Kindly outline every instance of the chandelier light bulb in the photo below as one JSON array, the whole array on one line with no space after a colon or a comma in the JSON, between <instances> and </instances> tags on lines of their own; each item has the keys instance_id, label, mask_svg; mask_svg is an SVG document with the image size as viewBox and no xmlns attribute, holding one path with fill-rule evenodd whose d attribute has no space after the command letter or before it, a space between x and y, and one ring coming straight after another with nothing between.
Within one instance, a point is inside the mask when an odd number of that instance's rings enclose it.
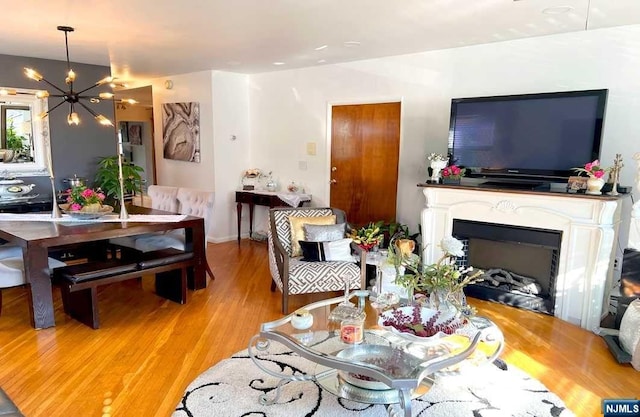
<instances>
[{"instance_id":1,"label":"chandelier light bulb","mask_svg":"<svg viewBox=\"0 0 640 417\"><path fill-rule=\"evenodd\" d=\"M31 68L24 68L25 72L25 75L29 78L36 81L41 81L43 78L43 76L33 69Z\"/></svg>"},{"instance_id":2,"label":"chandelier light bulb","mask_svg":"<svg viewBox=\"0 0 640 417\"><path fill-rule=\"evenodd\" d=\"M99 114L94 118L101 124L107 126L113 126L113 124L109 119L104 116Z\"/></svg>"},{"instance_id":3,"label":"chandelier light bulb","mask_svg":"<svg viewBox=\"0 0 640 417\"><path fill-rule=\"evenodd\" d=\"M96 81L96 85L100 86L101 85L107 84L112 82L114 78L110 76L108 76L102 79L97 82Z\"/></svg>"},{"instance_id":4,"label":"chandelier light bulb","mask_svg":"<svg viewBox=\"0 0 640 417\"><path fill-rule=\"evenodd\" d=\"M78 114L75 112L71 112L68 116L67 121L69 125L79 125L80 121Z\"/></svg>"},{"instance_id":5,"label":"chandelier light bulb","mask_svg":"<svg viewBox=\"0 0 640 417\"><path fill-rule=\"evenodd\" d=\"M99 98L104 99L110 99L114 97L114 94L109 92L101 92L103 93L99 93Z\"/></svg>"},{"instance_id":6,"label":"chandelier light bulb","mask_svg":"<svg viewBox=\"0 0 640 417\"><path fill-rule=\"evenodd\" d=\"M40 99L46 98L50 95L48 91L44 90L41 90L36 92L36 97Z\"/></svg>"},{"instance_id":7,"label":"chandelier light bulb","mask_svg":"<svg viewBox=\"0 0 640 417\"><path fill-rule=\"evenodd\" d=\"M76 76L75 72L71 69L69 69L67 76L65 79L66 84L74 83Z\"/></svg>"},{"instance_id":8,"label":"chandelier light bulb","mask_svg":"<svg viewBox=\"0 0 640 417\"><path fill-rule=\"evenodd\" d=\"M0 95L17 95L17 94L16 90L12 89L2 88L0 88Z\"/></svg>"}]
</instances>

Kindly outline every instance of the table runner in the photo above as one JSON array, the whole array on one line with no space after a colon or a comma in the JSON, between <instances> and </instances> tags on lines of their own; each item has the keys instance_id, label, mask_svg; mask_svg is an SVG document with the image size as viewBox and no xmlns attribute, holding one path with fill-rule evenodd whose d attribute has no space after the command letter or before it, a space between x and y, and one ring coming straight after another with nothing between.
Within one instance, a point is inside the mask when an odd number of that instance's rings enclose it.
<instances>
[{"instance_id":1,"label":"table runner","mask_svg":"<svg viewBox=\"0 0 640 417\"><path fill-rule=\"evenodd\" d=\"M127 220L121 220L118 214L110 214L102 216L96 219L81 219L72 217L68 214L64 214L59 218L52 218L50 213L45 212L41 213L0 213L0 221L21 221L68 222L80 222L84 223L89 222L178 222L184 220L188 215L152 215L130 214Z\"/></svg>"}]
</instances>

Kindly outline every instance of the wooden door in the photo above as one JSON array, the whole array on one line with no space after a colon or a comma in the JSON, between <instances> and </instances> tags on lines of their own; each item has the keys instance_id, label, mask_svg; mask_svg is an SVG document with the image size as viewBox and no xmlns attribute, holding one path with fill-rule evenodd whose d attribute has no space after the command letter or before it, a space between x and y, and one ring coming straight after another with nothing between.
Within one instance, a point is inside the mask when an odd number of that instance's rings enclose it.
<instances>
[{"instance_id":1,"label":"wooden door","mask_svg":"<svg viewBox=\"0 0 640 417\"><path fill-rule=\"evenodd\" d=\"M355 225L362 225L371 221L396 221L396 211L400 133L400 102L388 103L332 106L331 156L331 178L330 205L345 211L349 222Z\"/></svg>"}]
</instances>

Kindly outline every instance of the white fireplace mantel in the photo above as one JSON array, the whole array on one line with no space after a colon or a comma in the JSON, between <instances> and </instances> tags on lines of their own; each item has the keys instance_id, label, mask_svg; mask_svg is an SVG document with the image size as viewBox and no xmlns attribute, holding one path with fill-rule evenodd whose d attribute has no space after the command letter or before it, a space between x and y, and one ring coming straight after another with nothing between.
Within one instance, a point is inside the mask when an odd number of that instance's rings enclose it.
<instances>
[{"instance_id":1,"label":"white fireplace mantel","mask_svg":"<svg viewBox=\"0 0 640 417\"><path fill-rule=\"evenodd\" d=\"M612 279L617 236L621 218L621 197L574 195L563 193L520 191L499 191L469 187L434 185L423 185L427 204L422 213L422 240L425 263L434 263L442 254L439 244L443 237L451 235L454 219L555 230L562 232L560 255L556 288L555 316L590 330L596 330L606 310Z\"/></svg>"}]
</instances>

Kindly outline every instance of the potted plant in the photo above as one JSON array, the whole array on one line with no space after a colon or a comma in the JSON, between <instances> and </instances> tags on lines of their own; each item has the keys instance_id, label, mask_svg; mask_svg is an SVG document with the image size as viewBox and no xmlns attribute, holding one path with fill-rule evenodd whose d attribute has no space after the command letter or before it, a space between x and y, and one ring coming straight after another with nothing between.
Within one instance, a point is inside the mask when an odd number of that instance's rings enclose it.
<instances>
[{"instance_id":1,"label":"potted plant","mask_svg":"<svg viewBox=\"0 0 640 417\"><path fill-rule=\"evenodd\" d=\"M444 184L459 184L462 177L464 177L466 170L465 168L461 168L454 164L446 167L441 171L442 179Z\"/></svg>"},{"instance_id":2,"label":"potted plant","mask_svg":"<svg viewBox=\"0 0 640 417\"><path fill-rule=\"evenodd\" d=\"M382 244L384 236L383 235L382 229L384 222L381 221L377 222L371 222L367 225L358 229L352 229L349 233L349 237L359 246L368 251L372 250L373 248Z\"/></svg>"},{"instance_id":3,"label":"potted plant","mask_svg":"<svg viewBox=\"0 0 640 417\"><path fill-rule=\"evenodd\" d=\"M454 308L466 315L474 313L472 309L465 305L463 291L464 287L482 280L482 271L459 267L456 263L455 258L463 255L463 243L449 235L441 240L441 247L444 253L436 263L424 266L420 257L412 253L407 253L394 245L390 245L391 256L397 269L403 267L403 272L398 274L395 283L408 289L409 294L421 293L428 294L430 307L434 309L441 309ZM411 303L413 297L408 299Z\"/></svg>"},{"instance_id":4,"label":"potted plant","mask_svg":"<svg viewBox=\"0 0 640 417\"><path fill-rule=\"evenodd\" d=\"M102 157L99 162L94 181L95 186L99 187L109 199L117 203L120 197L120 190L118 156ZM132 163L123 158L122 168L124 192L125 196L134 194L142 191L142 180L141 173L144 172L143 168Z\"/></svg>"}]
</instances>

